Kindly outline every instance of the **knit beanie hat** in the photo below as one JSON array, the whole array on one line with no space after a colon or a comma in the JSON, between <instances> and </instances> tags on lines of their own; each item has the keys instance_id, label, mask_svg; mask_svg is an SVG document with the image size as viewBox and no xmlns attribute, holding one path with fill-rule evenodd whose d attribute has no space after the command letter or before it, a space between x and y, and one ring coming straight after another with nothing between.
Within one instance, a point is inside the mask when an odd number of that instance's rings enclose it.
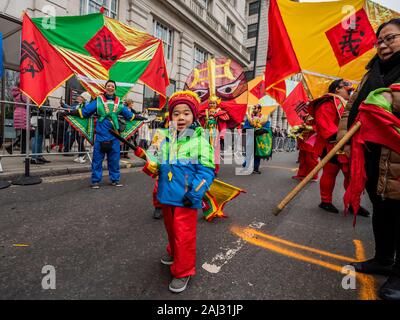
<instances>
[{"instance_id":1,"label":"knit beanie hat","mask_svg":"<svg viewBox=\"0 0 400 320\"><path fill-rule=\"evenodd\" d=\"M85 99L86 102L90 102L91 98L91 96L89 92L84 92L79 95L84 99Z\"/></svg>"},{"instance_id":2,"label":"knit beanie hat","mask_svg":"<svg viewBox=\"0 0 400 320\"><path fill-rule=\"evenodd\" d=\"M178 91L171 95L168 102L169 119L171 120L172 118L172 113L175 106L179 104L186 104L191 110L193 114L194 120L195 121L197 120L199 105L200 107L200 100L198 96L195 92L187 90L185 91Z\"/></svg>"}]
</instances>

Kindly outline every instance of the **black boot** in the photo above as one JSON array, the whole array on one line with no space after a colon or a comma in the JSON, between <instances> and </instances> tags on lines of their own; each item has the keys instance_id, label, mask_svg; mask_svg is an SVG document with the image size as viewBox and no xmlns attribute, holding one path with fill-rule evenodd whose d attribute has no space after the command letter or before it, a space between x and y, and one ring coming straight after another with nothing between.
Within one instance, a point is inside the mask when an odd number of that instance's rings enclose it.
<instances>
[{"instance_id":1,"label":"black boot","mask_svg":"<svg viewBox=\"0 0 400 320\"><path fill-rule=\"evenodd\" d=\"M361 262L351 263L351 264L355 269L358 272L368 274L377 274L386 275L388 276L392 274L392 264L382 264L375 258L369 260Z\"/></svg>"},{"instance_id":2,"label":"black boot","mask_svg":"<svg viewBox=\"0 0 400 320\"><path fill-rule=\"evenodd\" d=\"M384 300L400 300L400 276L396 275L391 275L388 279L382 286L379 291L379 297Z\"/></svg>"},{"instance_id":3,"label":"black boot","mask_svg":"<svg viewBox=\"0 0 400 320\"><path fill-rule=\"evenodd\" d=\"M9 154L13 154L12 145L10 145L5 148L6 150Z\"/></svg>"},{"instance_id":4,"label":"black boot","mask_svg":"<svg viewBox=\"0 0 400 320\"><path fill-rule=\"evenodd\" d=\"M366 209L360 206L359 211L358 209L357 215L365 217L370 217L370 212ZM349 211L352 215L354 212L354 211L352 207L352 206L349 207Z\"/></svg>"},{"instance_id":5,"label":"black boot","mask_svg":"<svg viewBox=\"0 0 400 320\"><path fill-rule=\"evenodd\" d=\"M160 208L155 208L153 214L153 218L156 219L161 219L162 217L162 209Z\"/></svg>"},{"instance_id":6,"label":"black boot","mask_svg":"<svg viewBox=\"0 0 400 320\"><path fill-rule=\"evenodd\" d=\"M339 211L332 203L322 202L319 205L319 207L329 212L334 213L339 213Z\"/></svg>"}]
</instances>

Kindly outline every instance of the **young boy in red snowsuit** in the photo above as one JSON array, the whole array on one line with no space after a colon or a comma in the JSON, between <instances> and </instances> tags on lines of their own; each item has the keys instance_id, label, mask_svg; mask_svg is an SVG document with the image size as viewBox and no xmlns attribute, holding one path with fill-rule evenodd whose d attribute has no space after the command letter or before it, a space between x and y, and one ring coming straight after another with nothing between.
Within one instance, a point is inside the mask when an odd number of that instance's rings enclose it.
<instances>
[{"instance_id":1,"label":"young boy in red snowsuit","mask_svg":"<svg viewBox=\"0 0 400 320\"><path fill-rule=\"evenodd\" d=\"M205 193L210 187L214 178L214 151L205 136L203 128L197 123L197 112L200 101L196 94L191 91L181 91L173 94L169 101L169 107L170 129L159 129L158 151L157 157L147 156L147 162L143 170L153 177L158 176L158 184L157 199L161 203L165 226L168 236L167 255L161 259L161 263L169 266L173 278L169 286L170 291L177 293L185 290L191 276L195 275L196 257L196 236L197 210L202 208L202 199ZM135 152L136 156L141 156L142 151L139 147Z\"/></svg>"}]
</instances>

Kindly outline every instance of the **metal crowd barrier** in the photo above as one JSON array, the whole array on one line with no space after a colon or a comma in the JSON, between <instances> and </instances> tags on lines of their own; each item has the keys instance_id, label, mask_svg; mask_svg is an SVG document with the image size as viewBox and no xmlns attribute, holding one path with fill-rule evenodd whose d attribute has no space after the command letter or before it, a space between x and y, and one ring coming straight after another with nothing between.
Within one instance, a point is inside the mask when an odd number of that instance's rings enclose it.
<instances>
[{"instance_id":1,"label":"metal crowd barrier","mask_svg":"<svg viewBox=\"0 0 400 320\"><path fill-rule=\"evenodd\" d=\"M296 140L290 137L273 137L273 151L276 152L284 152L282 151L291 152L296 151L296 147L297 145Z\"/></svg>"},{"instance_id":2,"label":"metal crowd barrier","mask_svg":"<svg viewBox=\"0 0 400 320\"><path fill-rule=\"evenodd\" d=\"M92 148L90 144L85 141L81 144L82 148L78 151L78 143L81 138L77 132L59 113L67 109L59 107L43 106L39 109L36 105L6 101L0 101L4 115L4 125L1 131L0 147L0 172L2 172L1 159L15 157L28 157L32 159L37 159L44 156L67 155L79 155L87 157L90 162L91 160L90 153L92 152ZM29 116L26 120L26 113L29 108Z\"/></svg>"},{"instance_id":3,"label":"metal crowd barrier","mask_svg":"<svg viewBox=\"0 0 400 320\"><path fill-rule=\"evenodd\" d=\"M273 151L276 152L280 152L284 151L284 138L282 137L273 137Z\"/></svg>"},{"instance_id":4,"label":"metal crowd barrier","mask_svg":"<svg viewBox=\"0 0 400 320\"><path fill-rule=\"evenodd\" d=\"M36 105L32 104L22 103L0 100L1 111L0 115L4 120L4 125L0 131L0 173L5 171L2 162L2 158L24 158L30 161L43 157L54 156L80 156L91 163L93 150L93 146L84 139L60 114L67 109L61 107L43 106L39 109ZM144 124L151 131L157 127L157 123L153 121ZM136 139L136 143L139 145L140 136L138 131L131 139ZM29 109L29 115L28 119L20 115ZM128 149L121 146L121 154L126 154ZM20 122L16 119L20 117Z\"/></svg>"}]
</instances>

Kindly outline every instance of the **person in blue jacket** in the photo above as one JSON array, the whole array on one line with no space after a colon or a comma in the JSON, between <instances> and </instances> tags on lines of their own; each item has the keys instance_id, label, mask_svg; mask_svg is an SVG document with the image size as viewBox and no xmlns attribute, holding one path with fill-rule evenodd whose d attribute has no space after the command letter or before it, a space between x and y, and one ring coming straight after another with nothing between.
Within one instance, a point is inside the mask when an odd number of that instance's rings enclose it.
<instances>
[{"instance_id":1,"label":"person in blue jacket","mask_svg":"<svg viewBox=\"0 0 400 320\"><path fill-rule=\"evenodd\" d=\"M100 95L94 100L82 108L70 112L70 115L77 115L84 119L97 113L96 134L93 153L92 166L91 187L94 189L99 189L102 178L102 165L105 155L107 154L109 177L113 186L121 187L120 178L120 142L110 132L110 130L119 130L118 115L121 115L129 121L136 120L144 120L145 118L134 114L125 106L120 98L115 95L116 83L112 80L108 80L105 85L105 93Z\"/></svg>"},{"instance_id":2,"label":"person in blue jacket","mask_svg":"<svg viewBox=\"0 0 400 320\"><path fill-rule=\"evenodd\" d=\"M145 158L147 162L143 170L152 177L158 177L158 184L157 199L161 203L165 226L168 236L167 254L161 260L162 264L169 265L173 278L169 286L169 290L176 293L185 290L191 276L195 275L196 257L196 236L197 210L202 208L202 200L205 193L210 187L214 179L214 152L203 129L196 120L200 101L196 93L189 91L180 91L173 94L169 100L169 109L170 129L160 129L157 133L157 139L153 139L152 144L147 151L137 148L135 154L141 158Z\"/></svg>"}]
</instances>

